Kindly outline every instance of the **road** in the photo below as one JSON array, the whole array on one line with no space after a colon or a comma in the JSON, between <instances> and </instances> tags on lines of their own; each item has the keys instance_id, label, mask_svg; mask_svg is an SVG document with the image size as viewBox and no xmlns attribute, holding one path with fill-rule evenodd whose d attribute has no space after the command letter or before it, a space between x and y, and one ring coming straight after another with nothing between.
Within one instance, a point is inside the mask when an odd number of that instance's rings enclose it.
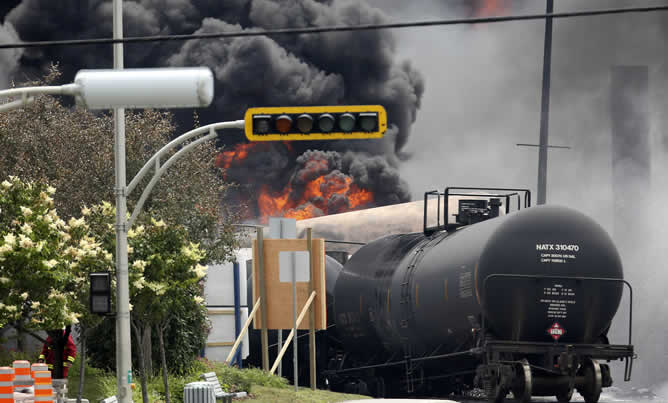
<instances>
[{"instance_id":1,"label":"road","mask_svg":"<svg viewBox=\"0 0 668 403\"><path fill-rule=\"evenodd\" d=\"M633 396L628 393L614 391L602 393L599 403L654 403L668 401L668 399L664 399L654 396L650 393L637 393ZM484 399L468 399L450 398L450 400L444 399L384 399L358 400L348 401L343 403L365 403L377 401L381 402L398 403L408 403L412 402L421 403L482 403L487 401ZM534 397L531 402L538 403L556 402L556 398L552 397ZM584 402L584 399L578 394L574 393L571 402ZM505 403L516 403L515 399L507 399Z\"/></svg>"}]
</instances>

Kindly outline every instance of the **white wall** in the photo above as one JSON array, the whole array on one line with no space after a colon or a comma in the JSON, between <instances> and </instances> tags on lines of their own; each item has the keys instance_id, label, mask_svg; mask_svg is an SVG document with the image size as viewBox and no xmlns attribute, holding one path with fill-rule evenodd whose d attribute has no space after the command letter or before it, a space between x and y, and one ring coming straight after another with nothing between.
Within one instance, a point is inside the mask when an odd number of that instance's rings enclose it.
<instances>
[{"instance_id":1,"label":"white wall","mask_svg":"<svg viewBox=\"0 0 668 403\"><path fill-rule=\"evenodd\" d=\"M204 290L205 302L207 306L212 327L207 340L205 355L208 359L223 362L229 353L231 346L235 339L234 295L233 265L230 261L221 264L209 265ZM247 297L247 280L246 261L252 258L252 250L247 248L238 250L235 254L239 265L239 273L241 313L241 322L242 327L248 316ZM248 357L248 335L246 334L243 339L242 358ZM224 346L218 345L222 343L229 344Z\"/></svg>"}]
</instances>

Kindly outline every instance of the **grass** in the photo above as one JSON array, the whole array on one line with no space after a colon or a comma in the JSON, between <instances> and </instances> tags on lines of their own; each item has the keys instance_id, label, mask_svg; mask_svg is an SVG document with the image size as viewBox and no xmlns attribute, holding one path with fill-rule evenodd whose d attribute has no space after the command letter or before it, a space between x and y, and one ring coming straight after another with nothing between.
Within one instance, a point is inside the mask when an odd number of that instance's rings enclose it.
<instances>
[{"instance_id":1,"label":"grass","mask_svg":"<svg viewBox=\"0 0 668 403\"><path fill-rule=\"evenodd\" d=\"M295 402L304 403L325 403L340 402L348 400L369 399L371 397L349 394L336 393L323 390L317 390L313 391L308 388L300 388L295 396L294 388L274 388L263 386L254 386L250 401L261 403L291 403Z\"/></svg>"},{"instance_id":2,"label":"grass","mask_svg":"<svg viewBox=\"0 0 668 403\"><path fill-rule=\"evenodd\" d=\"M223 389L229 392L246 391L250 396L242 401L281 403L292 403L296 402L317 403L342 402L348 400L365 399L369 397L349 394L343 394L320 390L313 391L308 388L300 388L296 395L293 389L284 378L269 374L259 369L239 369L203 359L196 362L189 372L183 375L169 375L171 403L183 403L183 391L185 384L199 380L201 374L207 372L216 372ZM114 374L87 365L86 370L83 397L93 403L116 394L116 379ZM148 381L148 392L151 402L156 403L164 402L164 389L162 376L153 376ZM68 397L75 398L78 392L80 363L78 358L68 375ZM133 400L138 403L142 403L140 380L137 376L133 379L137 386L133 392Z\"/></svg>"}]
</instances>

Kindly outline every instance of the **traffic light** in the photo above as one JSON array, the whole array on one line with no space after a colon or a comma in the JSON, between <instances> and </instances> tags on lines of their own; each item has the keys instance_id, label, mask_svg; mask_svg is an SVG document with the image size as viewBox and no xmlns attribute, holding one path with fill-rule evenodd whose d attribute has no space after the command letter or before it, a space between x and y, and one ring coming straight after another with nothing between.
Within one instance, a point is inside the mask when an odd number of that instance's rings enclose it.
<instances>
[{"instance_id":1,"label":"traffic light","mask_svg":"<svg viewBox=\"0 0 668 403\"><path fill-rule=\"evenodd\" d=\"M261 107L248 109L245 115L245 129L246 137L252 141L314 140L355 139L382 138L387 128L387 115L385 109L379 105L356 105L352 106L326 106L304 107Z\"/></svg>"},{"instance_id":2,"label":"traffic light","mask_svg":"<svg viewBox=\"0 0 668 403\"><path fill-rule=\"evenodd\" d=\"M102 315L107 314L111 312L111 280L109 272L95 272L89 274L90 284L90 300L89 304L91 313Z\"/></svg>"}]
</instances>

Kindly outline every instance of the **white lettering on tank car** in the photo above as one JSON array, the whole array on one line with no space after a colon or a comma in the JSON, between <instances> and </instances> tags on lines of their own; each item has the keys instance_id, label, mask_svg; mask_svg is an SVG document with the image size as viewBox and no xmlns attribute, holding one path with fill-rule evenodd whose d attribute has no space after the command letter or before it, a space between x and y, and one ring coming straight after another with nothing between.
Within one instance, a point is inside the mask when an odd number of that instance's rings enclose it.
<instances>
[{"instance_id":1,"label":"white lettering on tank car","mask_svg":"<svg viewBox=\"0 0 668 403\"><path fill-rule=\"evenodd\" d=\"M539 253L539 263L568 263L576 259L576 253L580 251L580 246L577 244L553 244L541 243L536 245L536 250L543 252L548 251L573 252L570 254L549 252L551 253Z\"/></svg>"}]
</instances>

